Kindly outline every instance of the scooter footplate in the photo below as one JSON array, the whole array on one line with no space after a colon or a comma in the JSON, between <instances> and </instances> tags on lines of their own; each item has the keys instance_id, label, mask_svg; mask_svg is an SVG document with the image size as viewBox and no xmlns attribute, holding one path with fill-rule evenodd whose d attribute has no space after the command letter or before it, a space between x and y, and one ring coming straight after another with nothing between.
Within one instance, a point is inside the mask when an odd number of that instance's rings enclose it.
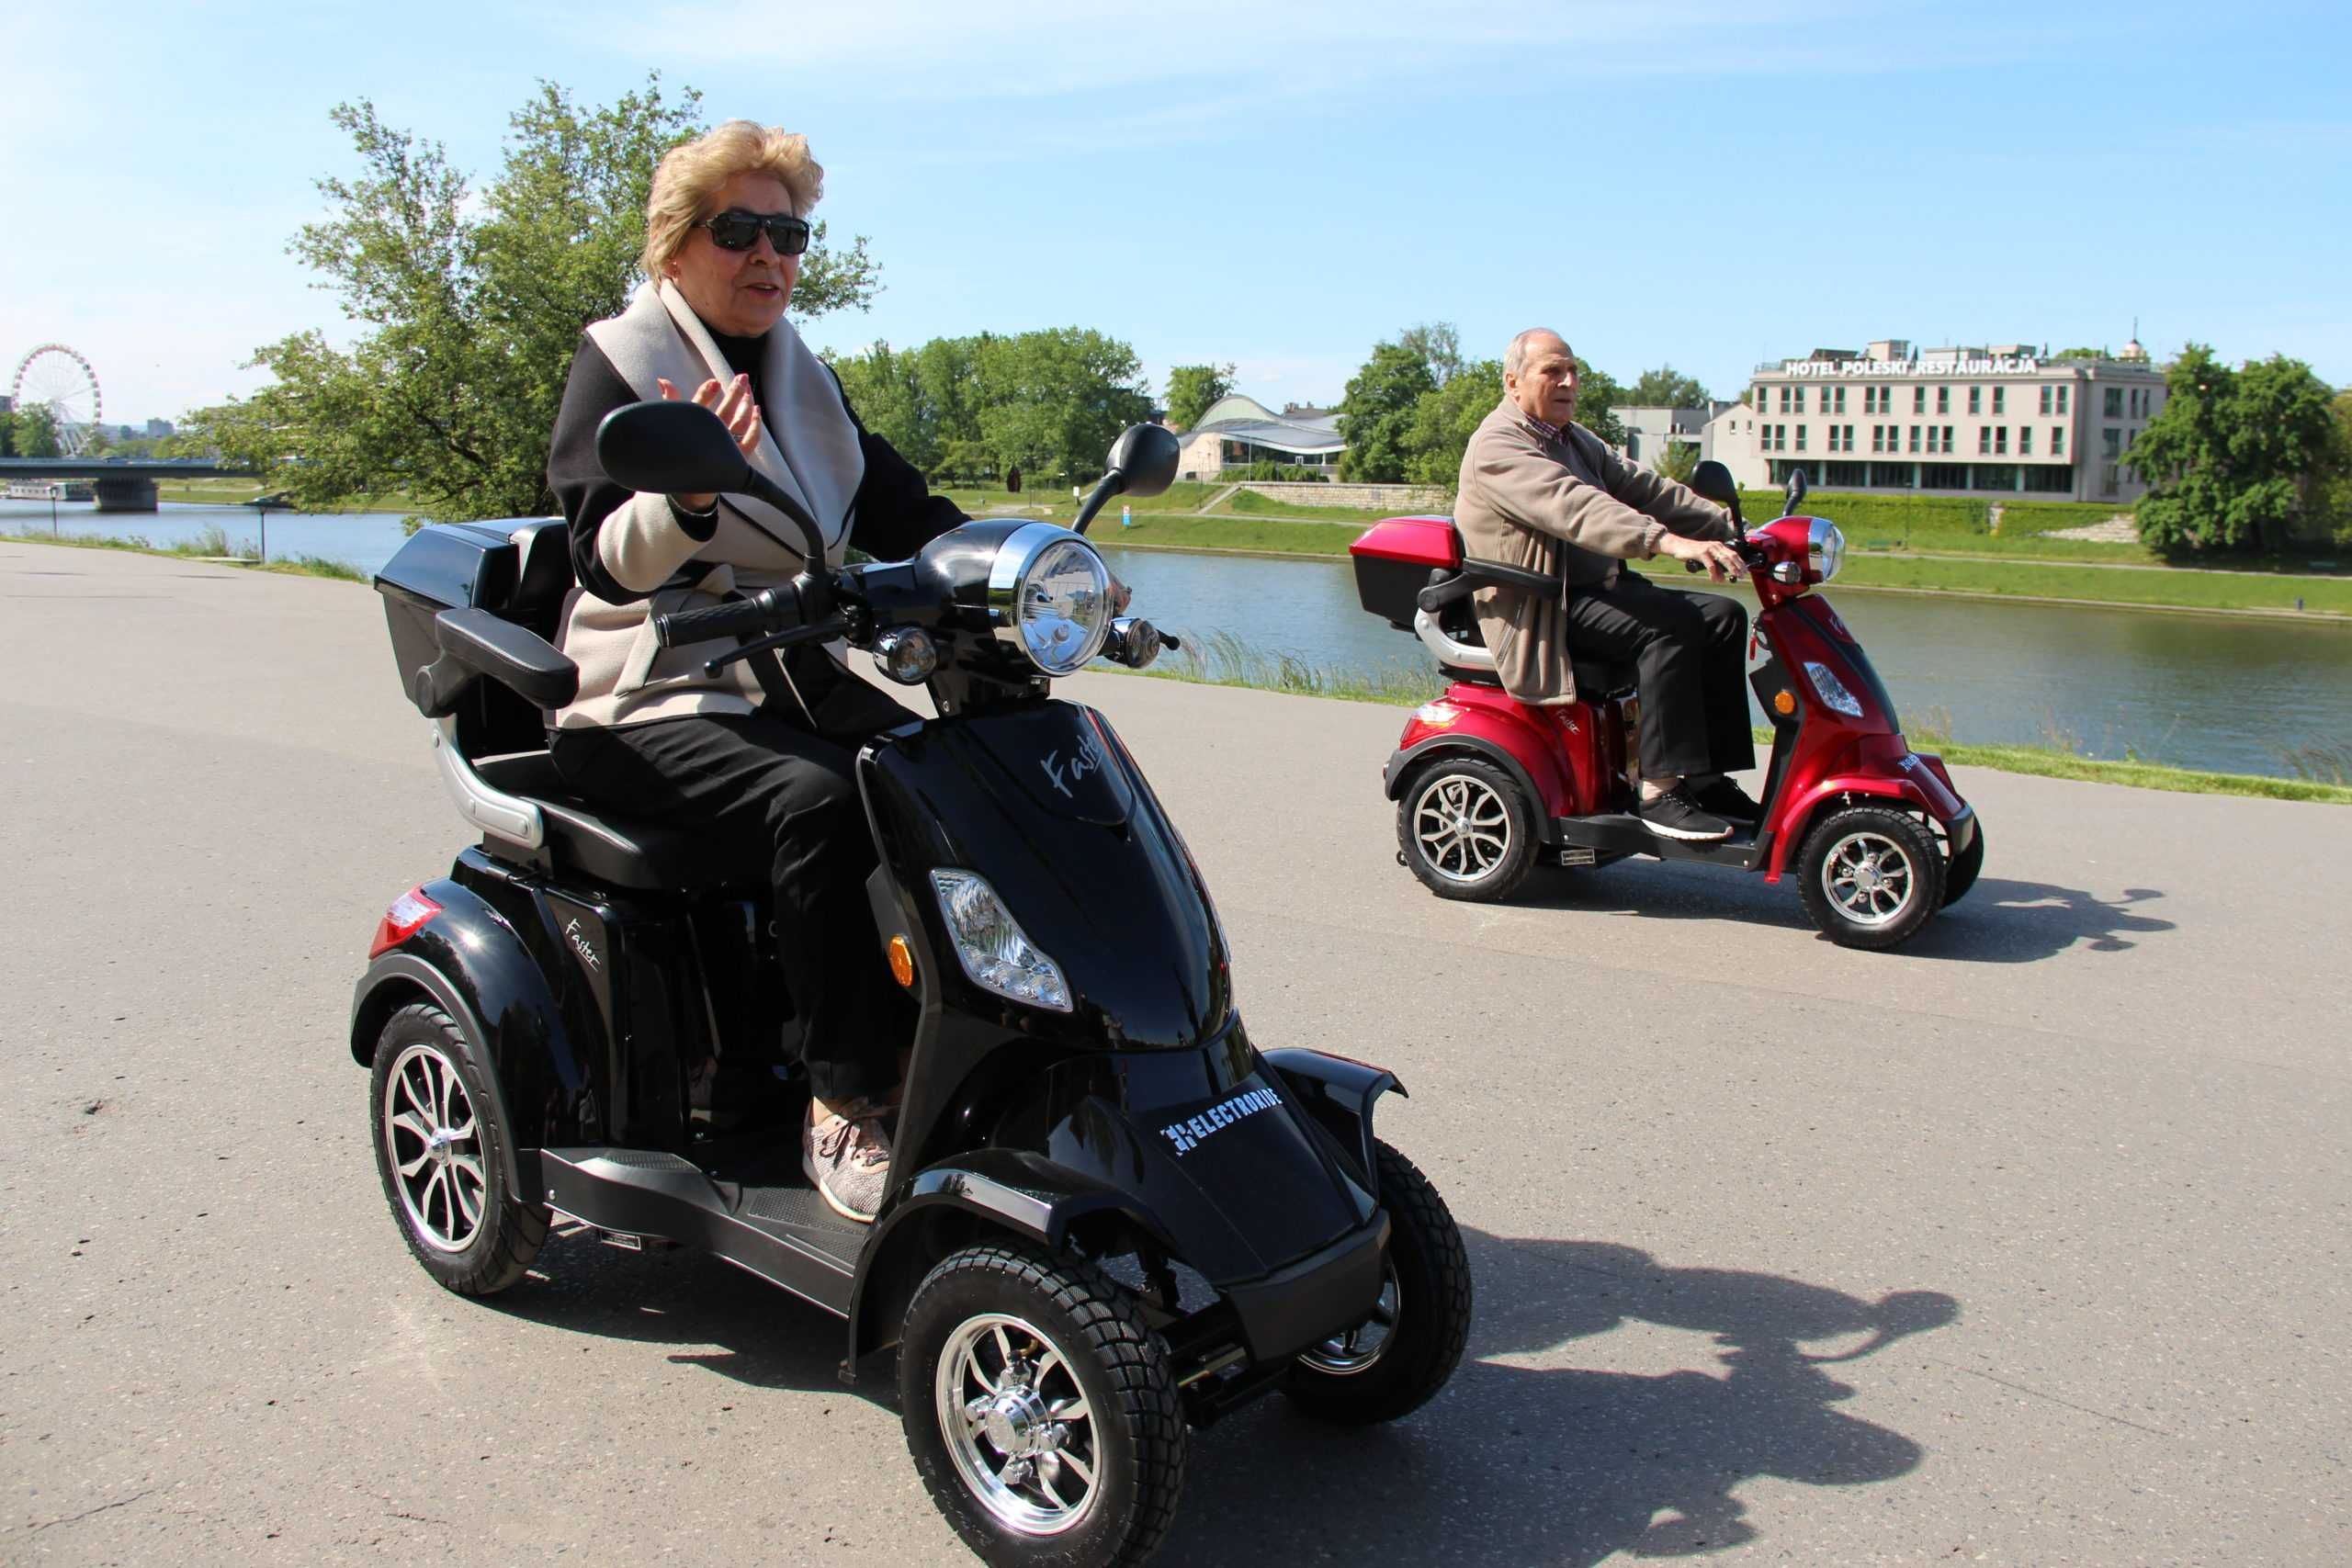
<instances>
[{"instance_id":1,"label":"scooter footplate","mask_svg":"<svg viewBox=\"0 0 2352 1568\"><path fill-rule=\"evenodd\" d=\"M1612 854L1645 854L1666 860L1686 860L1724 864L1739 869L1751 869L1764 863L1770 852L1770 836L1750 826L1738 825L1728 839L1711 841L1679 840L1652 831L1639 818L1627 813L1555 818L1554 827L1556 843Z\"/></svg>"}]
</instances>

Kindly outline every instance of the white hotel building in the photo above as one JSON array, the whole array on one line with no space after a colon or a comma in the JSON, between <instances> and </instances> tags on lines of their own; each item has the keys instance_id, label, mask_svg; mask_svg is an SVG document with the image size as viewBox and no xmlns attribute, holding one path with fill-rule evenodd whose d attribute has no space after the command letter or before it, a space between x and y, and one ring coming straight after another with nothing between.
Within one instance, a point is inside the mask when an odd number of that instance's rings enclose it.
<instances>
[{"instance_id":1,"label":"white hotel building","mask_svg":"<svg viewBox=\"0 0 2352 1568\"><path fill-rule=\"evenodd\" d=\"M1804 468L1809 483L1821 489L2129 503L2146 490L2127 459L2132 441L2165 399L2164 377L2135 341L2118 358L2042 357L2028 344L1916 349L1903 340L1883 340L1860 352L1828 349L1759 367L1743 401L1708 422L1701 454L1724 462L1745 488L1779 488L1792 468Z\"/></svg>"}]
</instances>

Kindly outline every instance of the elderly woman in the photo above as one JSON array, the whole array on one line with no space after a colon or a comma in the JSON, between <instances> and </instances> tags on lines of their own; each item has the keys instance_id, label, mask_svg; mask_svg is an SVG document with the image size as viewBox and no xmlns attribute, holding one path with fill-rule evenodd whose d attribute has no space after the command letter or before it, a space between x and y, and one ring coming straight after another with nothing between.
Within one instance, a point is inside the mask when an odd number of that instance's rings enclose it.
<instances>
[{"instance_id":1,"label":"elderly woman","mask_svg":"<svg viewBox=\"0 0 2352 1568\"><path fill-rule=\"evenodd\" d=\"M803 568L800 531L785 516L749 496L633 494L605 477L593 451L598 423L616 406L686 395L718 414L752 464L804 504L822 528L831 566L852 542L872 556L896 559L966 519L849 408L839 381L785 320L822 180L803 137L737 119L667 153L652 178L643 265L649 282L617 317L590 324L573 363L554 431L548 477L568 520L578 586L566 607L560 644L581 671L578 698L556 714L550 747L556 768L580 795L630 815L688 829L770 870L782 969L804 1032L801 1052L813 1096L804 1139L804 1167L824 1199L846 1217L870 1221L886 1189L889 1154L883 1103L896 1078L897 1008L863 888L876 861L851 771L856 748L871 735L914 717L815 646L741 661L714 678L701 672L710 649L660 649L650 616L786 581Z\"/></svg>"}]
</instances>

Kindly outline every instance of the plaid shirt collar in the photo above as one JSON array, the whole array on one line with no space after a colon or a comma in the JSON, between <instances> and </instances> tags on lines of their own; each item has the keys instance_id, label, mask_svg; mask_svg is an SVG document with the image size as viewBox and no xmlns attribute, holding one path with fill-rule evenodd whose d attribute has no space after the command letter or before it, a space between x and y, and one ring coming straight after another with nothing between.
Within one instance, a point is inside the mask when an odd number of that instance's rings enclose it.
<instances>
[{"instance_id":1,"label":"plaid shirt collar","mask_svg":"<svg viewBox=\"0 0 2352 1568\"><path fill-rule=\"evenodd\" d=\"M1565 440L1565 427L1552 424L1527 412L1523 409L1518 409L1520 417L1532 429L1551 443L1559 443Z\"/></svg>"}]
</instances>

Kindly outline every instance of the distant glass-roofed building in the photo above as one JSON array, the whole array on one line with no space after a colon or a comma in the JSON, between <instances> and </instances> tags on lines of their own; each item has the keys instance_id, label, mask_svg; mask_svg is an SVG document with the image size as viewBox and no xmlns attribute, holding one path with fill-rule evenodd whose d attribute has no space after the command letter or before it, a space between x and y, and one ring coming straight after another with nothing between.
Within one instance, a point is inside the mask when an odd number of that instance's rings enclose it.
<instances>
[{"instance_id":1,"label":"distant glass-roofed building","mask_svg":"<svg viewBox=\"0 0 2352 1568\"><path fill-rule=\"evenodd\" d=\"M1266 462L1334 472L1347 445L1337 431L1337 411L1290 404L1279 414L1244 394L1231 393L1213 404L1183 436L1179 477L1189 479L1216 479L1225 470Z\"/></svg>"}]
</instances>

